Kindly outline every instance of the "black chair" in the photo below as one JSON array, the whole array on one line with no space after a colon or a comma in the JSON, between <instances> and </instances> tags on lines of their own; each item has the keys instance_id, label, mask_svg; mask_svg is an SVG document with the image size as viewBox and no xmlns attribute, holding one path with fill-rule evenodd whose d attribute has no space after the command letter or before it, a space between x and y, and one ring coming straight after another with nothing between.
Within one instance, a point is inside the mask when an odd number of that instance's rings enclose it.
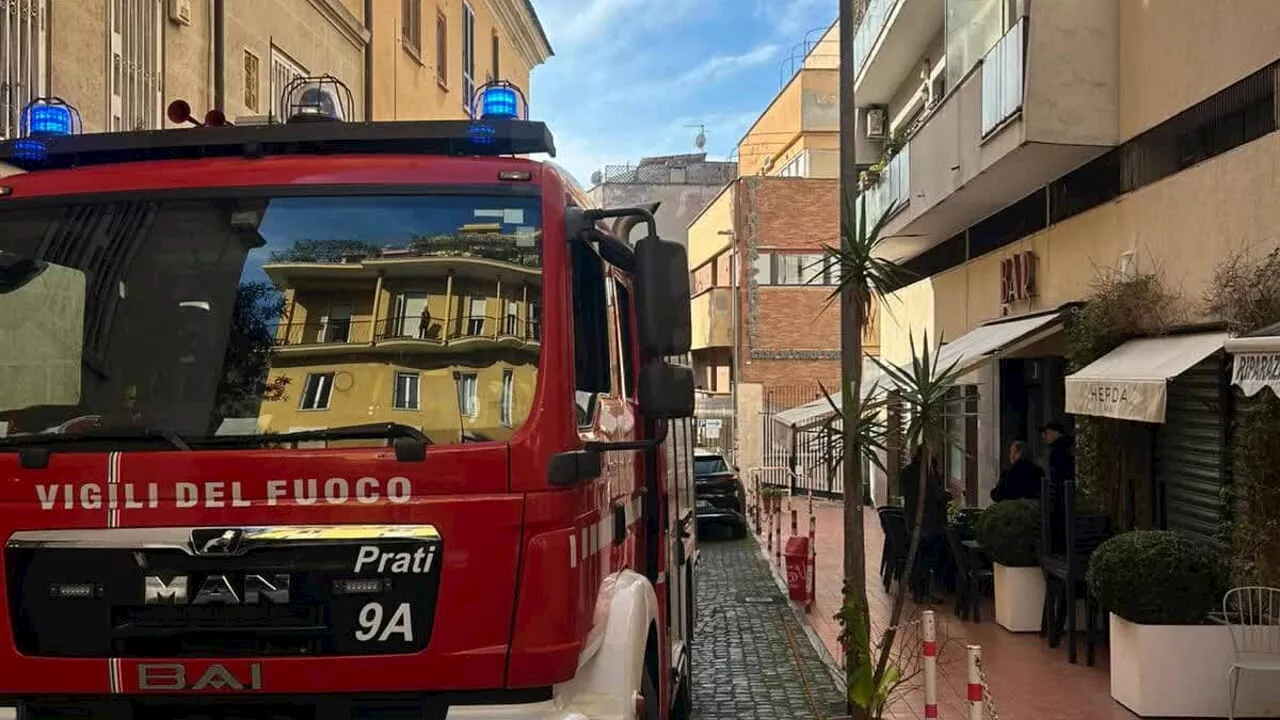
<instances>
[{"instance_id":1,"label":"black chair","mask_svg":"<svg viewBox=\"0 0 1280 720\"><path fill-rule=\"evenodd\" d=\"M1097 516L1076 517L1076 487L1074 479L1060 481L1046 476L1042 481L1041 508L1042 513L1040 562L1045 578L1046 590L1040 635L1047 638L1050 647L1058 647L1065 629L1068 643L1068 662L1077 663L1076 640L1077 600L1084 599L1086 606L1085 641L1088 666L1094 666L1100 612L1096 601L1088 591L1085 575L1092 552L1110 534L1105 519Z\"/></svg>"},{"instance_id":2,"label":"black chair","mask_svg":"<svg viewBox=\"0 0 1280 720\"><path fill-rule=\"evenodd\" d=\"M963 620L971 619L977 623L981 622L980 604L985 587L990 587L993 583L993 570L978 553L963 545L961 533L957 528L949 524L946 529L946 535L956 567L957 575L955 584L956 598L955 614Z\"/></svg>"},{"instance_id":3,"label":"black chair","mask_svg":"<svg viewBox=\"0 0 1280 720\"><path fill-rule=\"evenodd\" d=\"M880 569L885 591L889 592L894 580L901 581L905 568L909 539L904 511L902 507L894 506L881 506L877 511L884 535L882 550L882 561Z\"/></svg>"}]
</instances>

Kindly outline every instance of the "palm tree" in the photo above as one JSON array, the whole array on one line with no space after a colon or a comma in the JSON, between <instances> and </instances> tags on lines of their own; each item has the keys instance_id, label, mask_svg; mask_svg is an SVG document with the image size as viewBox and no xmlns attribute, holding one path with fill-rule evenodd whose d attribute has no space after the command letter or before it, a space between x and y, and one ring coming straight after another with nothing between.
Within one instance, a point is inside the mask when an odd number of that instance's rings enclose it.
<instances>
[{"instance_id":1,"label":"palm tree","mask_svg":"<svg viewBox=\"0 0 1280 720\"><path fill-rule=\"evenodd\" d=\"M906 447L920 447L922 460L913 525L903 575L895 593L889 622L879 645L879 658L871 678L871 687L880 688L895 670L887 665L893 647L919 549L927 485L931 478L935 466L933 461L943 452L958 444L958 439L952 436L948 428L949 422L965 415L966 398L957 396L954 391L964 370L957 367L958 358L940 368L940 352L931 350L927 331L921 349L917 354L914 338L910 338L911 364L901 367L873 358L911 416L904 433ZM939 335L939 349L943 341Z\"/></svg>"},{"instance_id":2,"label":"palm tree","mask_svg":"<svg viewBox=\"0 0 1280 720\"><path fill-rule=\"evenodd\" d=\"M871 227L867 227L865 196L843 196L840 248L824 246L824 264L839 271L839 285L828 298L828 304L838 300L841 313L841 418L862 418L862 338L874 301L881 303L897 286L905 271L897 263L880 256L881 244L888 239L881 234L897 204L891 203ZM865 631L869 633L869 620L866 610L866 579L863 523L862 476L861 458L868 456L858 432L859 424L842 422L842 449L849 462L843 463L844 557L844 605L860 618ZM848 685L853 688L854 669L867 662L854 643L846 646L846 669Z\"/></svg>"}]
</instances>

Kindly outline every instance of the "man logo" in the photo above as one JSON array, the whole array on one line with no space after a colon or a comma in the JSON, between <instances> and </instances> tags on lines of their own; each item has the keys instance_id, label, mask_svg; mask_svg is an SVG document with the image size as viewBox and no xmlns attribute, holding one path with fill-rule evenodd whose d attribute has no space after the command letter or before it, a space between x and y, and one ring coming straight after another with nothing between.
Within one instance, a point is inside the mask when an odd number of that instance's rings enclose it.
<instances>
[{"instance_id":1,"label":"man logo","mask_svg":"<svg viewBox=\"0 0 1280 720\"><path fill-rule=\"evenodd\" d=\"M164 663L148 664L138 664L138 689L144 691L197 691L210 690L233 691L258 690L262 689L262 679L261 664L253 663L248 666L247 671L239 676L221 664L210 665L192 682L188 682L188 671L185 665L174 663Z\"/></svg>"},{"instance_id":2,"label":"man logo","mask_svg":"<svg viewBox=\"0 0 1280 720\"><path fill-rule=\"evenodd\" d=\"M191 548L198 555L233 555L239 550L243 536L242 530L237 529L194 529L191 534Z\"/></svg>"}]
</instances>

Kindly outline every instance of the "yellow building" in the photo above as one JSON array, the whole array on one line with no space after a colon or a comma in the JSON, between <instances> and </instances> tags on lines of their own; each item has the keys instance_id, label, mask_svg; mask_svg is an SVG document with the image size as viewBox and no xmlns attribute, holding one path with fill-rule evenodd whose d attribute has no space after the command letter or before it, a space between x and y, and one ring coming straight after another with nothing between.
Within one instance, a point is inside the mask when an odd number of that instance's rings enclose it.
<instances>
[{"instance_id":1,"label":"yellow building","mask_svg":"<svg viewBox=\"0 0 1280 720\"><path fill-rule=\"evenodd\" d=\"M528 93L530 72L554 54L530 0L372 0L373 13L372 36L374 85L372 112L374 120L442 119L467 117L476 88L491 80L508 80Z\"/></svg>"},{"instance_id":2,"label":"yellow building","mask_svg":"<svg viewBox=\"0 0 1280 720\"><path fill-rule=\"evenodd\" d=\"M458 442L460 431L475 439L507 439L530 413L541 337L540 270L515 263L483 258L416 254L408 250L386 250L378 256L341 262L286 262L265 264L263 270L284 293L285 310L278 327L268 383L282 392L262 403L258 419L261 431L278 432L388 421L420 428L435 442Z\"/></svg>"}]
</instances>

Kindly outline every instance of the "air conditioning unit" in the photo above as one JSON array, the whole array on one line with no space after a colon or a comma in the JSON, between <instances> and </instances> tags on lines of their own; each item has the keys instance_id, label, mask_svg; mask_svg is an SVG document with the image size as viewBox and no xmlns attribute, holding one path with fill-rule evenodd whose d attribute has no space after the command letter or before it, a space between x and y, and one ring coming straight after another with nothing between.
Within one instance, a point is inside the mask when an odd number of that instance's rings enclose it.
<instances>
[{"instance_id":1,"label":"air conditioning unit","mask_svg":"<svg viewBox=\"0 0 1280 720\"><path fill-rule=\"evenodd\" d=\"M882 141L886 138L888 129L888 119L887 108L880 106L866 108L866 136L868 140L878 140Z\"/></svg>"},{"instance_id":2,"label":"air conditioning unit","mask_svg":"<svg viewBox=\"0 0 1280 720\"><path fill-rule=\"evenodd\" d=\"M167 7L169 21L186 26L190 26L192 22L192 5L191 0L168 0Z\"/></svg>"}]
</instances>

